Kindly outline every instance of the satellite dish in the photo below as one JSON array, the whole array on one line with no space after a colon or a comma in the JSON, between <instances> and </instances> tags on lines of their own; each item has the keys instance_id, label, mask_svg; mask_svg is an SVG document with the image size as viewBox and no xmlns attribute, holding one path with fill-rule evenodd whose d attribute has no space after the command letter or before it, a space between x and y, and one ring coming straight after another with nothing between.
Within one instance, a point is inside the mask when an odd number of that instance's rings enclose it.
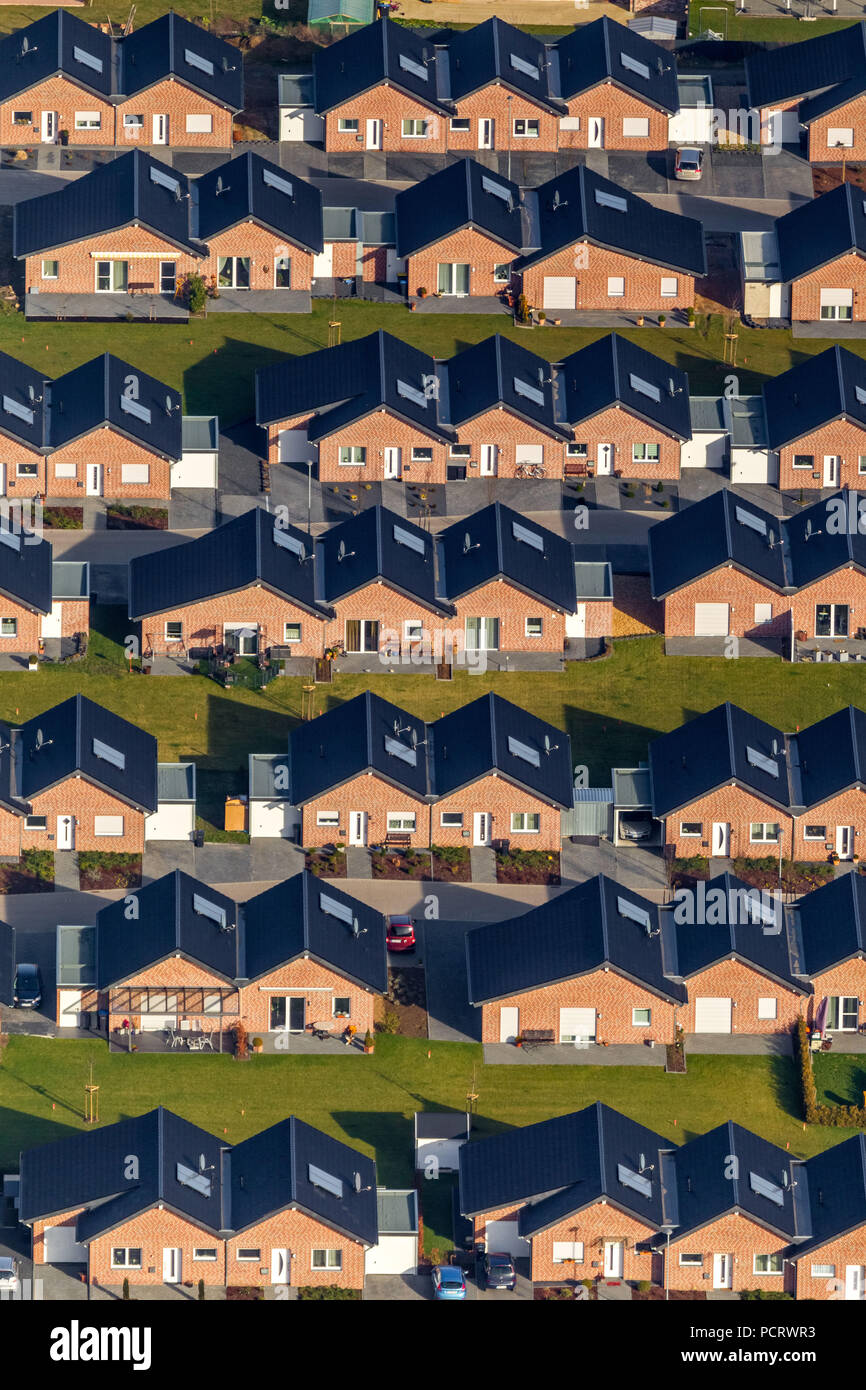
<instances>
[{"instance_id":1,"label":"satellite dish","mask_svg":"<svg viewBox=\"0 0 866 1390\"><path fill-rule=\"evenodd\" d=\"M472 542L470 533L468 531L464 533L463 550L464 554L468 553L473 550L480 547L480 542L476 543Z\"/></svg>"},{"instance_id":2,"label":"satellite dish","mask_svg":"<svg viewBox=\"0 0 866 1390\"><path fill-rule=\"evenodd\" d=\"M30 45L29 40L26 35L22 37L21 46L21 55L24 56L30 51Z\"/></svg>"},{"instance_id":3,"label":"satellite dish","mask_svg":"<svg viewBox=\"0 0 866 1390\"><path fill-rule=\"evenodd\" d=\"M639 1170L642 1171L646 1168L646 1159L645 1154L641 1151L639 1158Z\"/></svg>"},{"instance_id":4,"label":"satellite dish","mask_svg":"<svg viewBox=\"0 0 866 1390\"><path fill-rule=\"evenodd\" d=\"M417 748L418 744L418 736L416 728L412 728L410 732L410 741L413 748Z\"/></svg>"},{"instance_id":5,"label":"satellite dish","mask_svg":"<svg viewBox=\"0 0 866 1390\"><path fill-rule=\"evenodd\" d=\"M167 394L165 398L165 407L167 415L171 416L174 412L174 404L171 396Z\"/></svg>"},{"instance_id":6,"label":"satellite dish","mask_svg":"<svg viewBox=\"0 0 866 1390\"><path fill-rule=\"evenodd\" d=\"M807 519L805 524L804 535L804 540L808 541L812 534L812 524L810 519Z\"/></svg>"},{"instance_id":7,"label":"satellite dish","mask_svg":"<svg viewBox=\"0 0 866 1390\"><path fill-rule=\"evenodd\" d=\"M362 1179L360 1173L356 1171L353 1175L353 1187L356 1194L360 1194L362 1190Z\"/></svg>"},{"instance_id":8,"label":"satellite dish","mask_svg":"<svg viewBox=\"0 0 866 1390\"><path fill-rule=\"evenodd\" d=\"M222 69L224 73L232 72L236 70L237 65L231 64L230 65L227 57L223 55L222 62Z\"/></svg>"},{"instance_id":9,"label":"satellite dish","mask_svg":"<svg viewBox=\"0 0 866 1390\"><path fill-rule=\"evenodd\" d=\"M219 196L225 191L223 181L221 176L218 176L216 181L215 188L215 195Z\"/></svg>"},{"instance_id":10,"label":"satellite dish","mask_svg":"<svg viewBox=\"0 0 866 1390\"><path fill-rule=\"evenodd\" d=\"M337 555L338 561L342 561L346 555L346 548L344 540L339 541Z\"/></svg>"},{"instance_id":11,"label":"satellite dish","mask_svg":"<svg viewBox=\"0 0 866 1390\"><path fill-rule=\"evenodd\" d=\"M207 1165L206 1155L202 1152L199 1157L199 1163L200 1171L205 1172Z\"/></svg>"},{"instance_id":12,"label":"satellite dish","mask_svg":"<svg viewBox=\"0 0 866 1390\"><path fill-rule=\"evenodd\" d=\"M783 1188L787 1188L789 1182L788 1173L785 1171L783 1171L781 1177L781 1181Z\"/></svg>"},{"instance_id":13,"label":"satellite dish","mask_svg":"<svg viewBox=\"0 0 866 1390\"><path fill-rule=\"evenodd\" d=\"M353 936L356 938L360 935L360 928L359 923L357 917L353 917L351 927Z\"/></svg>"},{"instance_id":14,"label":"satellite dish","mask_svg":"<svg viewBox=\"0 0 866 1390\"><path fill-rule=\"evenodd\" d=\"M53 742L53 740L46 741L42 729L38 728L36 732L35 743L37 750Z\"/></svg>"}]
</instances>

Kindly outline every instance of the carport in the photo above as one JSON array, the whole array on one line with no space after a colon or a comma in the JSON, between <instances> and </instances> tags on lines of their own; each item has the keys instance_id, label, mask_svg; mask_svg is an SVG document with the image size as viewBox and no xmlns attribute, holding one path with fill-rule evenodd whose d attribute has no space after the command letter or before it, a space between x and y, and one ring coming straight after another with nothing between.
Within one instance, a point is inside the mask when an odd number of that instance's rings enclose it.
<instances>
[{"instance_id":1,"label":"carport","mask_svg":"<svg viewBox=\"0 0 866 1390\"><path fill-rule=\"evenodd\" d=\"M613 844L619 847L637 843L642 848L658 847L662 841L661 823L652 819L649 767L646 763L636 767L612 769L611 777L613 789ZM651 834L637 841L624 833L624 825L647 820L652 822Z\"/></svg>"},{"instance_id":2,"label":"carport","mask_svg":"<svg viewBox=\"0 0 866 1390\"><path fill-rule=\"evenodd\" d=\"M418 1193L413 1189L379 1189L377 1195L379 1242L365 1252L365 1275L413 1275L417 1273L418 1261Z\"/></svg>"}]
</instances>

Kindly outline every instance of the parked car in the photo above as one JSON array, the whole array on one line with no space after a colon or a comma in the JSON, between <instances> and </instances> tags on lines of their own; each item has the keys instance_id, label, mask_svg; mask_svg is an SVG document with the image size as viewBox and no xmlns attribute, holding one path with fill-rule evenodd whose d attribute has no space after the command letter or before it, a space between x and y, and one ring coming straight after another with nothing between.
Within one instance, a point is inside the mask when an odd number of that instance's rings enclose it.
<instances>
[{"instance_id":1,"label":"parked car","mask_svg":"<svg viewBox=\"0 0 866 1390\"><path fill-rule=\"evenodd\" d=\"M677 149L675 163L675 178L679 180L699 180L702 176L704 154L700 148L692 147Z\"/></svg>"},{"instance_id":2,"label":"parked car","mask_svg":"<svg viewBox=\"0 0 866 1390\"><path fill-rule=\"evenodd\" d=\"M478 1281L480 1286L490 1289L507 1289L513 1291L516 1287L517 1278L515 1266L510 1255L504 1252L484 1252L478 1260Z\"/></svg>"},{"instance_id":3,"label":"parked car","mask_svg":"<svg viewBox=\"0 0 866 1390\"><path fill-rule=\"evenodd\" d=\"M40 1006L42 999L42 979L39 965L26 963L17 966L13 987L13 1007L36 1009Z\"/></svg>"},{"instance_id":4,"label":"parked car","mask_svg":"<svg viewBox=\"0 0 866 1390\"><path fill-rule=\"evenodd\" d=\"M19 1266L17 1261L14 1257L0 1256L0 1295L7 1293L17 1293L20 1288Z\"/></svg>"},{"instance_id":5,"label":"parked car","mask_svg":"<svg viewBox=\"0 0 866 1390\"><path fill-rule=\"evenodd\" d=\"M439 1300L466 1299L466 1283L461 1267L454 1265L445 1266L434 1266L432 1270L433 1298Z\"/></svg>"},{"instance_id":6,"label":"parked car","mask_svg":"<svg viewBox=\"0 0 866 1390\"><path fill-rule=\"evenodd\" d=\"M413 951L416 946L416 939L412 917L405 914L395 914L389 916L387 920L386 938L387 950L397 952Z\"/></svg>"},{"instance_id":7,"label":"parked car","mask_svg":"<svg viewBox=\"0 0 866 1390\"><path fill-rule=\"evenodd\" d=\"M620 834L623 839L638 841L649 839L653 833L653 821L651 817L646 815L636 815L630 818L623 815L620 819Z\"/></svg>"}]
</instances>

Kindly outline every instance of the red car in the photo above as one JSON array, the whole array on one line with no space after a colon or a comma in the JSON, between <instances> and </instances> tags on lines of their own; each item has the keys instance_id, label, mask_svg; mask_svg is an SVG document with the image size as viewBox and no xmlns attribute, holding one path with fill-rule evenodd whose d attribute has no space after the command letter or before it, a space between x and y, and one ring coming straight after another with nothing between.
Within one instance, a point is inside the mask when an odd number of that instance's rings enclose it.
<instances>
[{"instance_id":1,"label":"red car","mask_svg":"<svg viewBox=\"0 0 866 1390\"><path fill-rule=\"evenodd\" d=\"M412 918L405 914L389 915L387 920L386 937L387 950L397 952L414 951L416 944L416 938Z\"/></svg>"}]
</instances>

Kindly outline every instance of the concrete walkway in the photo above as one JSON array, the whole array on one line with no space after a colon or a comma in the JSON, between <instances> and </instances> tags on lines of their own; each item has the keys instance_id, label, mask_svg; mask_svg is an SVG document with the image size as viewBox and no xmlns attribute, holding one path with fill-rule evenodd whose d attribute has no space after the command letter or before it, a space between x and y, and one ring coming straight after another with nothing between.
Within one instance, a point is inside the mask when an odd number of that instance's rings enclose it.
<instances>
[{"instance_id":1,"label":"concrete walkway","mask_svg":"<svg viewBox=\"0 0 866 1390\"><path fill-rule=\"evenodd\" d=\"M78 857L77 853L68 851L54 851L54 878L56 890L79 891L79 878Z\"/></svg>"},{"instance_id":2,"label":"concrete walkway","mask_svg":"<svg viewBox=\"0 0 866 1390\"><path fill-rule=\"evenodd\" d=\"M774 1035L726 1034L687 1034L685 1042L686 1056L690 1053L708 1055L760 1055L790 1057L792 1053L792 1034Z\"/></svg>"},{"instance_id":3,"label":"concrete walkway","mask_svg":"<svg viewBox=\"0 0 866 1390\"><path fill-rule=\"evenodd\" d=\"M372 865L369 851L365 848L357 846L347 846L345 852L347 878L372 880Z\"/></svg>"},{"instance_id":4,"label":"concrete walkway","mask_svg":"<svg viewBox=\"0 0 866 1390\"><path fill-rule=\"evenodd\" d=\"M473 883L493 885L497 883L496 872L496 860L494 850L484 847L470 847L470 870Z\"/></svg>"},{"instance_id":5,"label":"concrete walkway","mask_svg":"<svg viewBox=\"0 0 866 1390\"><path fill-rule=\"evenodd\" d=\"M549 1044L518 1048L512 1044L484 1044L483 1050L485 1065L567 1065L633 1067L664 1067L666 1055L665 1046L652 1047L625 1044L604 1046L593 1044L581 1049L570 1045Z\"/></svg>"}]
</instances>

